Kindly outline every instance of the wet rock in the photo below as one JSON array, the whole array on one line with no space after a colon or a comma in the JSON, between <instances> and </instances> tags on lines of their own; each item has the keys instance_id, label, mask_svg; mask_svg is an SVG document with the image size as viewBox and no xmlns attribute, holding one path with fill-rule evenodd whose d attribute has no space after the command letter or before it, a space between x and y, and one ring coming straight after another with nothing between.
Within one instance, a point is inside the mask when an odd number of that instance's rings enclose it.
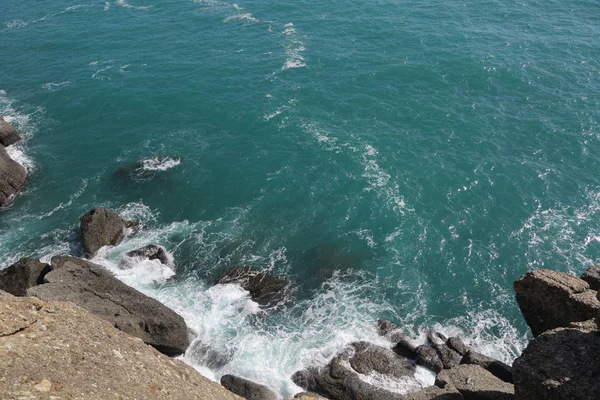
<instances>
[{"instance_id":1,"label":"wet rock","mask_svg":"<svg viewBox=\"0 0 600 400\"><path fill-rule=\"evenodd\" d=\"M446 343L449 347L457 352L461 355L464 356L469 350L469 348L460 337L451 337L447 339Z\"/></svg>"},{"instance_id":2,"label":"wet rock","mask_svg":"<svg viewBox=\"0 0 600 400\"><path fill-rule=\"evenodd\" d=\"M159 260L162 264L167 265L169 264L169 258L164 248L157 245L151 244L129 252L128 251L125 255L132 258L138 258L152 260Z\"/></svg>"},{"instance_id":3,"label":"wet rock","mask_svg":"<svg viewBox=\"0 0 600 400\"><path fill-rule=\"evenodd\" d=\"M124 220L118 215L102 207L97 207L80 217L80 224L83 242L83 248L87 258L93 257L101 247L109 245L116 246L123 240L125 228L129 228L137 226L139 222Z\"/></svg>"},{"instance_id":4,"label":"wet rock","mask_svg":"<svg viewBox=\"0 0 600 400\"><path fill-rule=\"evenodd\" d=\"M415 353L414 352L415 348L412 344L408 336L402 333L397 325L389 321L382 319L378 319L378 333L382 336L386 337L393 343L397 344L398 349L397 354L401 355L408 358L413 358Z\"/></svg>"},{"instance_id":5,"label":"wet rock","mask_svg":"<svg viewBox=\"0 0 600 400\"><path fill-rule=\"evenodd\" d=\"M247 267L230 269L222 276L218 282L220 284L237 284L249 292L253 300L263 307L273 307L284 301L290 289L289 283L286 279L264 272L253 270Z\"/></svg>"},{"instance_id":6,"label":"wet rock","mask_svg":"<svg viewBox=\"0 0 600 400\"><path fill-rule=\"evenodd\" d=\"M595 266L590 267L582 274L581 279L585 281L590 285L590 289L598 291L600 290L600 264Z\"/></svg>"},{"instance_id":7,"label":"wet rock","mask_svg":"<svg viewBox=\"0 0 600 400\"><path fill-rule=\"evenodd\" d=\"M435 348L429 346L421 345L416 348L416 352L415 363L419 365L429 369L435 372L440 372L444 368L444 364Z\"/></svg>"},{"instance_id":8,"label":"wet rock","mask_svg":"<svg viewBox=\"0 0 600 400\"><path fill-rule=\"evenodd\" d=\"M391 350L363 341L359 341L350 344L349 348L342 354L341 359L348 359L350 365L354 371L366 375L376 372L385 375L397 378L414 375L415 367L408 362L405 358L400 357Z\"/></svg>"},{"instance_id":9,"label":"wet rock","mask_svg":"<svg viewBox=\"0 0 600 400\"><path fill-rule=\"evenodd\" d=\"M26 171L22 165L11 159L3 146L0 146L0 207L5 207L10 204L15 194L19 192L25 184L27 177Z\"/></svg>"},{"instance_id":10,"label":"wet rock","mask_svg":"<svg viewBox=\"0 0 600 400\"><path fill-rule=\"evenodd\" d=\"M27 289L42 283L44 277L51 269L50 265L43 263L36 259L30 258L22 258L16 263L1 271L0 272L0 289L5 291L15 296L25 296Z\"/></svg>"},{"instance_id":11,"label":"wet rock","mask_svg":"<svg viewBox=\"0 0 600 400\"><path fill-rule=\"evenodd\" d=\"M220 369L229 363L230 359L229 355L223 353L206 344L199 340L196 340L186 352L186 356L188 356L198 364L206 367L214 371Z\"/></svg>"},{"instance_id":12,"label":"wet rock","mask_svg":"<svg viewBox=\"0 0 600 400\"><path fill-rule=\"evenodd\" d=\"M460 363L462 364L477 365L482 367L498 378L508 383L513 383L512 367L498 360L473 351L470 351L465 354Z\"/></svg>"},{"instance_id":13,"label":"wet rock","mask_svg":"<svg viewBox=\"0 0 600 400\"><path fill-rule=\"evenodd\" d=\"M486 370L477 365L468 365L460 365L454 368L444 370L437 375L435 382L436 386L443 388L449 385L455 387L462 395L465 400L510 400L514 398L514 389L512 385L499 379Z\"/></svg>"},{"instance_id":14,"label":"wet rock","mask_svg":"<svg viewBox=\"0 0 600 400\"><path fill-rule=\"evenodd\" d=\"M444 369L449 369L459 365L463 357L459 353L455 351L446 344L433 344L432 346L438 354L439 357L442 362Z\"/></svg>"},{"instance_id":15,"label":"wet rock","mask_svg":"<svg viewBox=\"0 0 600 400\"><path fill-rule=\"evenodd\" d=\"M232 375L224 375L221 379L221 385L232 392L243 397L248 400L276 400L280 399L279 395L277 394L266 386L247 379L242 378Z\"/></svg>"},{"instance_id":16,"label":"wet rock","mask_svg":"<svg viewBox=\"0 0 600 400\"><path fill-rule=\"evenodd\" d=\"M569 326L571 322L583 321L595 318L600 309L600 303L596 298L596 292L589 289L589 284L585 281L565 273L543 269L537 269L529 272L515 281L514 287L516 294L516 298L522 313L534 336L538 335L553 328Z\"/></svg>"},{"instance_id":17,"label":"wet rock","mask_svg":"<svg viewBox=\"0 0 600 400\"><path fill-rule=\"evenodd\" d=\"M185 352L189 344L187 327L182 317L159 302L122 283L103 267L84 260L65 256L51 258L52 270L45 275L43 284L27 289L27 296L34 296L46 301L69 301L74 303L103 319L108 321L115 327L142 340L167 355L176 355Z\"/></svg>"},{"instance_id":18,"label":"wet rock","mask_svg":"<svg viewBox=\"0 0 600 400\"><path fill-rule=\"evenodd\" d=\"M403 357L414 360L417 356L417 352L416 348L412 343L407 336L405 336L397 341L395 345L392 350L397 354Z\"/></svg>"},{"instance_id":19,"label":"wet rock","mask_svg":"<svg viewBox=\"0 0 600 400\"><path fill-rule=\"evenodd\" d=\"M21 137L17 130L9 123L2 118L0 118L0 145L7 147L21 140Z\"/></svg>"},{"instance_id":20,"label":"wet rock","mask_svg":"<svg viewBox=\"0 0 600 400\"><path fill-rule=\"evenodd\" d=\"M600 376L600 336L596 330L591 332L568 328L560 328L543 333L533 340L513 364L513 371L516 399L539 400L600 399L600 386L597 381Z\"/></svg>"}]
</instances>

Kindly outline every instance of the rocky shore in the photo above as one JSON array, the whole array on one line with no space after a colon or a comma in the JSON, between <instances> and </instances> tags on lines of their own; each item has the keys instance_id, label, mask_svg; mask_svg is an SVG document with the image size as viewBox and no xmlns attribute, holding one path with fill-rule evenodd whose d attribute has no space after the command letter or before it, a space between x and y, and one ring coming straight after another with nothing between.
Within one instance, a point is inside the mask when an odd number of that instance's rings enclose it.
<instances>
[{"instance_id":1,"label":"rocky shore","mask_svg":"<svg viewBox=\"0 0 600 400\"><path fill-rule=\"evenodd\" d=\"M27 173L24 167L12 159L6 151L6 147L13 145L21 140L21 136L13 126L0 117L0 208L8 206L12 201L15 195L22 189L26 182L27 178Z\"/></svg>"}]
</instances>

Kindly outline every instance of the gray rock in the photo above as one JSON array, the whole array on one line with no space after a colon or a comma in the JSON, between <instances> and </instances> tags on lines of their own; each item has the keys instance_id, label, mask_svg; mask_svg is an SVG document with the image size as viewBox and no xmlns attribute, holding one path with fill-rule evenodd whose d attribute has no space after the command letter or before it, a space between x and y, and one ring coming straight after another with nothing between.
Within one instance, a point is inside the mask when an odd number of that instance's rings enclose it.
<instances>
[{"instance_id":1,"label":"gray rock","mask_svg":"<svg viewBox=\"0 0 600 400\"><path fill-rule=\"evenodd\" d=\"M417 391L408 393L403 396L401 400L463 400L463 396L456 388L451 385L446 385L443 389L436 386L427 387Z\"/></svg>"},{"instance_id":2,"label":"gray rock","mask_svg":"<svg viewBox=\"0 0 600 400\"><path fill-rule=\"evenodd\" d=\"M416 348L416 352L415 363L419 365L429 369L435 372L440 372L444 368L444 364L435 348L429 346L421 345Z\"/></svg>"},{"instance_id":3,"label":"gray rock","mask_svg":"<svg viewBox=\"0 0 600 400\"><path fill-rule=\"evenodd\" d=\"M461 338L457 337L451 337L447 339L446 344L451 348L460 354L464 356L469 350L469 347L465 344Z\"/></svg>"},{"instance_id":4,"label":"gray rock","mask_svg":"<svg viewBox=\"0 0 600 400\"><path fill-rule=\"evenodd\" d=\"M465 400L509 400L514 398L514 389L512 385L501 380L494 376L489 372L481 367L476 365L468 365L464 364L451 369L444 370L437 375L435 382L436 386L443 388L449 385L455 387L462 395Z\"/></svg>"},{"instance_id":5,"label":"gray rock","mask_svg":"<svg viewBox=\"0 0 600 400\"><path fill-rule=\"evenodd\" d=\"M65 256L51 258L52 270L45 275L43 284L27 289L27 295L37 297L45 301L70 301L112 324L117 328L133 336L138 337L148 344L168 355L174 355L184 353L189 344L187 328L183 318L159 302L124 284L102 267L84 260Z\"/></svg>"},{"instance_id":6,"label":"gray rock","mask_svg":"<svg viewBox=\"0 0 600 400\"><path fill-rule=\"evenodd\" d=\"M417 356L416 348L411 342L408 337L404 335L404 337L400 338L396 343L392 350L397 354L403 357L409 358L414 360Z\"/></svg>"},{"instance_id":7,"label":"gray rock","mask_svg":"<svg viewBox=\"0 0 600 400\"><path fill-rule=\"evenodd\" d=\"M401 332L399 326L387 320L381 319L377 320L378 327L378 331L379 335L383 336L389 339L392 343L396 344L398 348L395 350L398 354L408 358L414 358L415 352L415 346L411 342L409 337Z\"/></svg>"},{"instance_id":8,"label":"gray rock","mask_svg":"<svg viewBox=\"0 0 600 400\"><path fill-rule=\"evenodd\" d=\"M445 344L433 344L432 346L438 354L439 357L442 362L444 369L449 369L459 365L463 357L457 352Z\"/></svg>"},{"instance_id":9,"label":"gray rock","mask_svg":"<svg viewBox=\"0 0 600 400\"><path fill-rule=\"evenodd\" d=\"M21 137L14 127L2 118L0 118L0 145L7 147L21 140Z\"/></svg>"},{"instance_id":10,"label":"gray rock","mask_svg":"<svg viewBox=\"0 0 600 400\"><path fill-rule=\"evenodd\" d=\"M285 279L264 272L252 270L248 267L230 269L222 276L218 282L220 284L227 284L232 283L237 284L249 292L252 299L264 307L273 307L278 305L285 300L289 292L290 288L289 282Z\"/></svg>"},{"instance_id":11,"label":"gray rock","mask_svg":"<svg viewBox=\"0 0 600 400\"><path fill-rule=\"evenodd\" d=\"M0 146L0 207L5 207L9 205L14 195L20 191L24 185L27 179L27 173L23 166L10 158L3 146Z\"/></svg>"},{"instance_id":12,"label":"gray rock","mask_svg":"<svg viewBox=\"0 0 600 400\"><path fill-rule=\"evenodd\" d=\"M508 383L513 383L512 371L512 367L496 359L473 351L468 351L461 360L461 364L478 365L484 368L498 378Z\"/></svg>"},{"instance_id":13,"label":"gray rock","mask_svg":"<svg viewBox=\"0 0 600 400\"><path fill-rule=\"evenodd\" d=\"M230 356L217 350L209 345L205 344L201 340L197 340L186 350L186 355L193 359L195 363L206 367L212 370L219 370L230 362Z\"/></svg>"},{"instance_id":14,"label":"gray rock","mask_svg":"<svg viewBox=\"0 0 600 400\"><path fill-rule=\"evenodd\" d=\"M590 332L577 329L565 328L560 328L543 333L532 340L522 354L513 362L513 373L516 399L539 400L600 399L600 385L597 380L600 375L600 337L597 331Z\"/></svg>"},{"instance_id":15,"label":"gray rock","mask_svg":"<svg viewBox=\"0 0 600 400\"><path fill-rule=\"evenodd\" d=\"M14 297L13 295L4 291L0 290L0 296L10 297Z\"/></svg>"},{"instance_id":16,"label":"gray rock","mask_svg":"<svg viewBox=\"0 0 600 400\"><path fill-rule=\"evenodd\" d=\"M42 283L44 277L51 269L50 265L43 263L36 259L30 258L22 258L16 263L1 271L0 272L0 290L3 290L15 296L25 296L28 289Z\"/></svg>"},{"instance_id":17,"label":"gray rock","mask_svg":"<svg viewBox=\"0 0 600 400\"><path fill-rule=\"evenodd\" d=\"M83 242L83 248L87 258L93 257L101 247L109 245L118 245L124 239L124 229L137 226L139 222L124 220L118 215L102 207L98 207L93 209L80 217L80 224Z\"/></svg>"},{"instance_id":18,"label":"gray rock","mask_svg":"<svg viewBox=\"0 0 600 400\"><path fill-rule=\"evenodd\" d=\"M266 386L247 379L242 378L232 375L224 375L221 379L221 385L230 391L243 397L248 400L277 400L281 397Z\"/></svg>"},{"instance_id":19,"label":"gray rock","mask_svg":"<svg viewBox=\"0 0 600 400\"><path fill-rule=\"evenodd\" d=\"M294 395L294 399L309 400L309 399L324 400L328 400L316 393L310 392L301 392Z\"/></svg>"},{"instance_id":20,"label":"gray rock","mask_svg":"<svg viewBox=\"0 0 600 400\"><path fill-rule=\"evenodd\" d=\"M596 298L596 292L589 289L589 284L585 281L565 273L543 269L537 269L529 272L515 281L514 287L516 294L516 298L522 313L534 336L537 336L548 330L560 327L565 327L574 322L583 321L595 318L600 310L600 303Z\"/></svg>"},{"instance_id":21,"label":"gray rock","mask_svg":"<svg viewBox=\"0 0 600 400\"><path fill-rule=\"evenodd\" d=\"M600 290L600 264L595 266L590 267L582 274L581 279L585 281L590 285L590 289L598 291Z\"/></svg>"},{"instance_id":22,"label":"gray rock","mask_svg":"<svg viewBox=\"0 0 600 400\"><path fill-rule=\"evenodd\" d=\"M127 257L135 258L139 258L151 260L159 260L162 264L169 265L169 259L167 254L164 248L157 245L151 244L140 248L126 253Z\"/></svg>"},{"instance_id":23,"label":"gray rock","mask_svg":"<svg viewBox=\"0 0 600 400\"><path fill-rule=\"evenodd\" d=\"M400 357L391 350L363 341L350 343L350 348L340 357L344 358L349 357L348 360L350 365L354 371L366 375L375 372L397 378L414 375L415 367L404 358Z\"/></svg>"}]
</instances>

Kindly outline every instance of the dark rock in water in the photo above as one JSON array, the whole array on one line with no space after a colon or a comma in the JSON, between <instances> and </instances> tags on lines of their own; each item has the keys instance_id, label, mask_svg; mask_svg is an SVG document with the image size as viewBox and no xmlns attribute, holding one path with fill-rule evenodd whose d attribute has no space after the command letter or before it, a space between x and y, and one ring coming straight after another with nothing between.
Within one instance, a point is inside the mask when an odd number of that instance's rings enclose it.
<instances>
[{"instance_id":1,"label":"dark rock in water","mask_svg":"<svg viewBox=\"0 0 600 400\"><path fill-rule=\"evenodd\" d=\"M93 257L101 247L109 245L116 246L124 239L124 229L137 226L139 223L135 221L124 220L118 215L102 207L97 207L80 217L80 223L83 242L83 248L87 258Z\"/></svg>"},{"instance_id":2,"label":"dark rock in water","mask_svg":"<svg viewBox=\"0 0 600 400\"><path fill-rule=\"evenodd\" d=\"M268 273L259 271L252 270L247 267L230 269L222 276L218 282L220 284L227 284L231 283L240 285L244 289L250 292L252 299L264 307L274 307L285 299L289 291L289 283L286 279L272 275Z\"/></svg>"},{"instance_id":3,"label":"dark rock in water","mask_svg":"<svg viewBox=\"0 0 600 400\"><path fill-rule=\"evenodd\" d=\"M222 353L199 340L197 340L187 349L186 354L197 363L214 371L220 369L229 363L230 357L226 354Z\"/></svg>"},{"instance_id":4,"label":"dark rock in water","mask_svg":"<svg viewBox=\"0 0 600 400\"><path fill-rule=\"evenodd\" d=\"M451 348L463 356L469 351L469 347L465 344L461 338L457 337L451 337L447 339L446 344Z\"/></svg>"},{"instance_id":5,"label":"dark rock in water","mask_svg":"<svg viewBox=\"0 0 600 400\"><path fill-rule=\"evenodd\" d=\"M20 191L24 185L27 179L27 173L23 166L10 158L3 146L0 146L0 207L5 207L9 205L14 195Z\"/></svg>"},{"instance_id":6,"label":"dark rock in water","mask_svg":"<svg viewBox=\"0 0 600 400\"><path fill-rule=\"evenodd\" d=\"M126 253L126 256L134 258L144 258L150 260L159 260L162 264L169 265L169 259L167 254L164 248L157 245L151 244L132 251Z\"/></svg>"},{"instance_id":7,"label":"dark rock in water","mask_svg":"<svg viewBox=\"0 0 600 400\"><path fill-rule=\"evenodd\" d=\"M121 282L103 267L78 258L63 256L52 258L52 270L45 275L43 284L27 289L27 295L37 297L45 301L70 301L112 324L117 328L140 339L167 355L183 354L189 345L187 327L182 317L156 300L143 294Z\"/></svg>"},{"instance_id":8,"label":"dark rock in water","mask_svg":"<svg viewBox=\"0 0 600 400\"><path fill-rule=\"evenodd\" d=\"M457 352L445 344L434 344L432 346L438 354L439 357L442 362L444 369L449 369L459 365L463 357Z\"/></svg>"},{"instance_id":9,"label":"dark rock in water","mask_svg":"<svg viewBox=\"0 0 600 400\"><path fill-rule=\"evenodd\" d=\"M328 400L316 393L310 392L301 392L294 395L295 400L296 399L307 400L317 399L315 400Z\"/></svg>"},{"instance_id":10,"label":"dark rock in water","mask_svg":"<svg viewBox=\"0 0 600 400\"><path fill-rule=\"evenodd\" d=\"M514 286L517 301L522 313L534 336L538 335L550 329L569 326L571 322L584 321L594 318L600 310L600 303L596 298L596 292L589 289L589 284L585 281L565 273L543 269L538 269L527 273L514 282Z\"/></svg>"},{"instance_id":11,"label":"dark rock in water","mask_svg":"<svg viewBox=\"0 0 600 400\"><path fill-rule=\"evenodd\" d=\"M383 336L387 336L393 332L394 331L399 329L399 326L387 320L383 319L378 319L377 322L379 335Z\"/></svg>"},{"instance_id":12,"label":"dark rock in water","mask_svg":"<svg viewBox=\"0 0 600 400\"><path fill-rule=\"evenodd\" d=\"M232 375L224 375L221 379L221 385L230 391L249 400L277 400L281 397L277 394L266 386L247 379L242 378Z\"/></svg>"},{"instance_id":13,"label":"dark rock in water","mask_svg":"<svg viewBox=\"0 0 600 400\"><path fill-rule=\"evenodd\" d=\"M414 375L415 367L404 358L400 357L391 350L363 341L350 343L350 347L340 356L340 359L348 359L350 366L357 372L366 375L375 372L397 378Z\"/></svg>"},{"instance_id":14,"label":"dark rock in water","mask_svg":"<svg viewBox=\"0 0 600 400\"><path fill-rule=\"evenodd\" d=\"M532 340L522 354L513 362L513 372L515 392L515 397L519 399L536 400L600 399L600 337L598 331L586 331L568 328L564 329L560 328L546 332Z\"/></svg>"},{"instance_id":15,"label":"dark rock in water","mask_svg":"<svg viewBox=\"0 0 600 400\"><path fill-rule=\"evenodd\" d=\"M398 341L392 350L397 354L404 357L411 359L416 359L417 355L416 347L409 341L408 336Z\"/></svg>"},{"instance_id":16,"label":"dark rock in water","mask_svg":"<svg viewBox=\"0 0 600 400\"><path fill-rule=\"evenodd\" d=\"M427 368L435 372L440 372L444 367L443 361L441 360L439 355L437 351L432 347L421 345L416 348L415 353L416 351L415 363L422 366Z\"/></svg>"},{"instance_id":17,"label":"dark rock in water","mask_svg":"<svg viewBox=\"0 0 600 400\"><path fill-rule=\"evenodd\" d=\"M513 383L512 368L508 365L498 360L473 351L470 351L465 354L460 363L462 364L477 365L482 367L498 378L509 383Z\"/></svg>"},{"instance_id":18,"label":"dark rock in water","mask_svg":"<svg viewBox=\"0 0 600 400\"><path fill-rule=\"evenodd\" d=\"M600 264L595 266L590 267L582 274L581 279L585 281L590 285L590 289L598 291L600 290Z\"/></svg>"},{"instance_id":19,"label":"dark rock in water","mask_svg":"<svg viewBox=\"0 0 600 400\"><path fill-rule=\"evenodd\" d=\"M30 258L22 258L16 263L1 271L0 272L0 290L3 290L15 296L25 296L27 289L43 283L43 278L51 269L50 265L43 263L36 259Z\"/></svg>"},{"instance_id":20,"label":"dark rock in water","mask_svg":"<svg viewBox=\"0 0 600 400\"><path fill-rule=\"evenodd\" d=\"M21 137L14 127L2 118L0 118L0 145L7 147L21 140Z\"/></svg>"},{"instance_id":21,"label":"dark rock in water","mask_svg":"<svg viewBox=\"0 0 600 400\"><path fill-rule=\"evenodd\" d=\"M514 389L512 385L499 379L481 367L476 365L460 365L454 368L444 370L437 375L435 385L442 388L449 385L455 387L462 395L465 400L510 400L514 398Z\"/></svg>"},{"instance_id":22,"label":"dark rock in water","mask_svg":"<svg viewBox=\"0 0 600 400\"><path fill-rule=\"evenodd\" d=\"M393 343L401 343L399 349L401 352L397 353L409 358L413 358L411 355L402 354L402 348L412 349L412 351L409 349L407 354L414 354L414 347L411 343L409 337L401 332L399 326L389 321L382 319L378 319L378 333L382 336L386 337Z\"/></svg>"}]
</instances>

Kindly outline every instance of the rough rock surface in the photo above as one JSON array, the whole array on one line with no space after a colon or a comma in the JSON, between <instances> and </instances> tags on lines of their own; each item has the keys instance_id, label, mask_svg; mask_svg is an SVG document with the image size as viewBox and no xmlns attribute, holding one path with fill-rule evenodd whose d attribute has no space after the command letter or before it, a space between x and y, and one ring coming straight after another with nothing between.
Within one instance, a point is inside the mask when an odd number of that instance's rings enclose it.
<instances>
[{"instance_id":1,"label":"rough rock surface","mask_svg":"<svg viewBox=\"0 0 600 400\"><path fill-rule=\"evenodd\" d=\"M452 368L460 364L463 357L456 351L452 349L452 348L445 344L433 344L432 346L438 354L439 357L442 362L443 368L448 369Z\"/></svg>"},{"instance_id":2,"label":"rough rock surface","mask_svg":"<svg viewBox=\"0 0 600 400\"><path fill-rule=\"evenodd\" d=\"M10 158L3 146L0 146L0 207L5 207L9 205L13 196L21 190L27 179L27 173L23 166Z\"/></svg>"},{"instance_id":3,"label":"rough rock surface","mask_svg":"<svg viewBox=\"0 0 600 400\"><path fill-rule=\"evenodd\" d=\"M263 272L252 270L247 267L230 269L222 276L218 282L220 284L234 283L239 285L250 293L252 299L264 307L272 307L277 305L285 299L287 294L290 289L288 280Z\"/></svg>"},{"instance_id":4,"label":"rough rock surface","mask_svg":"<svg viewBox=\"0 0 600 400\"><path fill-rule=\"evenodd\" d=\"M13 295L4 291L0 290L0 296L14 297L13 296Z\"/></svg>"},{"instance_id":5,"label":"rough rock surface","mask_svg":"<svg viewBox=\"0 0 600 400\"><path fill-rule=\"evenodd\" d=\"M316 393L308 392L302 392L295 395L294 394L294 399L307 400L327 400L327 399L321 396Z\"/></svg>"},{"instance_id":6,"label":"rough rock surface","mask_svg":"<svg viewBox=\"0 0 600 400\"><path fill-rule=\"evenodd\" d=\"M569 326L571 322L583 321L595 318L600 309L600 303L596 298L596 292L589 289L589 284L585 281L565 273L543 269L537 269L529 272L515 281L514 287L516 294L516 298L522 313L534 336L537 336L550 329Z\"/></svg>"},{"instance_id":7,"label":"rough rock surface","mask_svg":"<svg viewBox=\"0 0 600 400\"><path fill-rule=\"evenodd\" d=\"M93 209L89 212L81 216L80 223L83 243L83 247L86 257L90 258L94 256L101 247L109 245L117 245L123 240L125 228L138 226L138 222L125 220L118 215L102 207L98 207Z\"/></svg>"},{"instance_id":8,"label":"rough rock surface","mask_svg":"<svg viewBox=\"0 0 600 400\"><path fill-rule=\"evenodd\" d=\"M45 302L34 298L0 297L0 399L46 399L98 400L113 399L131 400L162 399L185 400L242 400L236 395L229 392L219 385L203 377L192 368L177 360L170 359L139 340L120 331L76 305L65 302Z\"/></svg>"},{"instance_id":9,"label":"rough rock surface","mask_svg":"<svg viewBox=\"0 0 600 400\"><path fill-rule=\"evenodd\" d=\"M484 368L498 378L509 383L513 383L512 368L508 365L498 360L473 351L468 351L461 360L461 364L478 365Z\"/></svg>"},{"instance_id":10,"label":"rough rock surface","mask_svg":"<svg viewBox=\"0 0 600 400\"><path fill-rule=\"evenodd\" d=\"M151 244L129 252L128 251L125 255L132 258L139 258L151 260L159 260L162 264L169 265L169 259L167 254L164 248L157 245Z\"/></svg>"},{"instance_id":11,"label":"rough rock surface","mask_svg":"<svg viewBox=\"0 0 600 400\"><path fill-rule=\"evenodd\" d=\"M16 296L25 296L27 289L42 283L45 274L51 270L49 265L41 262L37 259L29 258L22 258L16 263L1 271L0 272L0 290L3 290Z\"/></svg>"},{"instance_id":12,"label":"rough rock surface","mask_svg":"<svg viewBox=\"0 0 600 400\"><path fill-rule=\"evenodd\" d=\"M397 378L414 375L415 367L408 362L405 358L400 357L391 350L363 341L359 341L350 344L348 351L341 357L348 357L349 363L353 370L364 375L368 375L375 372Z\"/></svg>"},{"instance_id":13,"label":"rough rock surface","mask_svg":"<svg viewBox=\"0 0 600 400\"><path fill-rule=\"evenodd\" d=\"M581 278L589 284L590 289L598 291L600 290L600 265L596 265L588 268L582 275Z\"/></svg>"},{"instance_id":14,"label":"rough rock surface","mask_svg":"<svg viewBox=\"0 0 600 400\"><path fill-rule=\"evenodd\" d=\"M446 344L447 345L452 349L459 353L459 354L463 356L470 350L469 348L460 337L451 337L447 339Z\"/></svg>"},{"instance_id":15,"label":"rough rock surface","mask_svg":"<svg viewBox=\"0 0 600 400\"><path fill-rule=\"evenodd\" d=\"M413 360L416 356L415 347L408 336L402 333L397 325L389 321L382 319L378 319L377 323L378 325L378 333L382 336L388 338L391 342L395 344L393 351L399 355Z\"/></svg>"},{"instance_id":16,"label":"rough rock surface","mask_svg":"<svg viewBox=\"0 0 600 400\"><path fill-rule=\"evenodd\" d=\"M21 140L21 137L14 127L2 118L0 118L0 145L7 147Z\"/></svg>"},{"instance_id":17,"label":"rough rock surface","mask_svg":"<svg viewBox=\"0 0 600 400\"><path fill-rule=\"evenodd\" d=\"M446 385L443 389L436 386L427 387L417 391L408 393L403 396L401 400L463 400L463 396L456 388L451 385Z\"/></svg>"},{"instance_id":18,"label":"rough rock surface","mask_svg":"<svg viewBox=\"0 0 600 400\"><path fill-rule=\"evenodd\" d=\"M455 368L444 370L436 377L435 385L442 388L449 385L455 387L462 395L465 400L509 400L514 398L514 390L513 385L507 383L497 378L481 367L476 365L460 365Z\"/></svg>"},{"instance_id":19,"label":"rough rock surface","mask_svg":"<svg viewBox=\"0 0 600 400\"><path fill-rule=\"evenodd\" d=\"M543 333L535 338L515 361L513 365L513 373L516 399L539 400L600 399L600 333L596 331L584 331L576 329L566 329L560 328Z\"/></svg>"},{"instance_id":20,"label":"rough rock surface","mask_svg":"<svg viewBox=\"0 0 600 400\"><path fill-rule=\"evenodd\" d=\"M104 268L84 260L65 256L53 257L51 262L53 270L46 274L44 278L45 284L39 285L27 290L27 295L34 296L47 301L70 301L84 308L90 312L110 322L117 328L131 335L138 337L165 354L174 355L184 353L189 344L187 327L182 317L156 300L149 297L128 286L120 281Z\"/></svg>"},{"instance_id":21,"label":"rough rock surface","mask_svg":"<svg viewBox=\"0 0 600 400\"><path fill-rule=\"evenodd\" d=\"M421 345L416 348L416 353L415 364L419 365L429 369L435 372L440 372L444 367L443 361L441 360L439 354L433 347Z\"/></svg>"},{"instance_id":22,"label":"rough rock surface","mask_svg":"<svg viewBox=\"0 0 600 400\"><path fill-rule=\"evenodd\" d=\"M266 386L247 379L242 378L232 375L224 375L221 379L221 385L230 391L243 397L248 400L276 400L280 399L279 395L274 392Z\"/></svg>"},{"instance_id":23,"label":"rough rock surface","mask_svg":"<svg viewBox=\"0 0 600 400\"><path fill-rule=\"evenodd\" d=\"M204 343L197 338L186 351L186 356L193 360L198 365L204 366L214 371L218 370L228 364L231 358L228 354L223 353Z\"/></svg>"}]
</instances>

